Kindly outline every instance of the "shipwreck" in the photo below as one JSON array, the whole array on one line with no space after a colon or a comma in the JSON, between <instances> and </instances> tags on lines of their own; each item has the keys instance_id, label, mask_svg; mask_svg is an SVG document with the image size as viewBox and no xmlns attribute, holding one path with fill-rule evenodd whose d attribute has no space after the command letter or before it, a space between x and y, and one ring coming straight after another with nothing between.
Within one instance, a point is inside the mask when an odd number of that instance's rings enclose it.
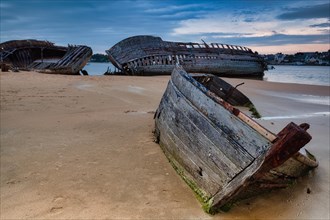
<instances>
[{"instance_id":1,"label":"shipwreck","mask_svg":"<svg viewBox=\"0 0 330 220\"><path fill-rule=\"evenodd\" d=\"M177 62L184 67L188 72L195 73L211 73L219 76L244 77L255 77L259 78L263 76L267 66L262 57L247 47L215 43L192 43L163 41L160 37L148 36L133 36L121 41L106 51L113 65L127 75L170 75Z\"/></svg>"},{"instance_id":2,"label":"shipwreck","mask_svg":"<svg viewBox=\"0 0 330 220\"><path fill-rule=\"evenodd\" d=\"M58 46L53 43L48 41L32 40L12 40L0 44L0 48L1 62L9 66L13 69L24 70L31 70L48 73L63 74L79 74L79 72L88 62L92 55L92 50L89 46L79 45Z\"/></svg>"},{"instance_id":3,"label":"shipwreck","mask_svg":"<svg viewBox=\"0 0 330 220\"><path fill-rule=\"evenodd\" d=\"M310 126L304 123L299 126L291 122L276 135L256 122L244 106L253 109L253 103L236 88L217 77L209 74L188 74L182 67L176 66L173 71L169 82L155 115L155 137L170 162L177 172L193 190L202 203L206 212L213 213L228 209L234 202L265 192L275 189L284 188L290 185L299 177L300 177L319 165L312 154L299 152L301 148L313 138L306 131Z\"/></svg>"}]
</instances>

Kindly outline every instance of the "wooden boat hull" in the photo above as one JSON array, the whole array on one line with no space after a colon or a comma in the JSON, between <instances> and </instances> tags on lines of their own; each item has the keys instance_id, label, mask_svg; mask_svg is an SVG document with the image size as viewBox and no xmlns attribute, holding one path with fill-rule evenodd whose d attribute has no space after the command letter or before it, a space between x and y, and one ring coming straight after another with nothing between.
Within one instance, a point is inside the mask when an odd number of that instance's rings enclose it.
<instances>
[{"instance_id":1,"label":"wooden boat hull","mask_svg":"<svg viewBox=\"0 0 330 220\"><path fill-rule=\"evenodd\" d=\"M1 50L1 55L2 61L10 65L16 69L28 70L32 70L41 72L59 74L68 74L77 75L82 68L87 64L92 55L92 48L83 45L75 46L70 45L67 47L57 46L52 43L47 41L29 40L16 40L5 42L0 44Z\"/></svg>"},{"instance_id":2,"label":"wooden boat hull","mask_svg":"<svg viewBox=\"0 0 330 220\"><path fill-rule=\"evenodd\" d=\"M251 118L229 103L235 104L235 100L238 95L233 96L231 101L227 100L226 93L221 94L201 79L194 78L186 73L181 67L176 67L173 71L169 82L155 115L155 136L167 157L175 169L195 192L203 203L206 211L212 213L240 199L269 190L288 186L293 180L309 170L317 166L317 162L299 153L299 149L309 142L311 137L305 130L308 126L304 124L301 127L291 123L276 136L272 133L258 124ZM310 163L300 162L305 160ZM241 105L241 101L236 104Z\"/></svg>"},{"instance_id":3,"label":"wooden boat hull","mask_svg":"<svg viewBox=\"0 0 330 220\"><path fill-rule=\"evenodd\" d=\"M262 77L265 69L266 65L262 58L248 48L240 46L228 45L220 44L216 43L206 44L174 42L163 41L160 37L146 36L136 36L125 39L106 51L111 62L125 73L129 75L170 75L176 64L179 63L189 72L194 73L210 73L221 76L230 76L234 77L238 76L253 77Z\"/></svg>"}]
</instances>

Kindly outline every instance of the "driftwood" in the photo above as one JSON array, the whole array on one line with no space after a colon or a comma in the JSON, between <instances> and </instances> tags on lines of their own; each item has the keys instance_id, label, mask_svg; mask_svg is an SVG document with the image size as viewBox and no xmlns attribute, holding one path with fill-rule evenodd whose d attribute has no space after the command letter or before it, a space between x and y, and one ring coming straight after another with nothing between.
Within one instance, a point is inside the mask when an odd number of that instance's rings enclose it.
<instances>
[{"instance_id":1,"label":"driftwood","mask_svg":"<svg viewBox=\"0 0 330 220\"><path fill-rule=\"evenodd\" d=\"M29 40L16 40L12 41L8 41L0 44L1 52L0 50L1 60L5 63L10 64L13 68L17 69L26 70L32 70L49 73L66 74L79 74L79 72L87 63L92 55L92 51L90 47L84 46L76 46L70 45L67 47L57 46L52 43L47 41Z\"/></svg>"},{"instance_id":2,"label":"driftwood","mask_svg":"<svg viewBox=\"0 0 330 220\"><path fill-rule=\"evenodd\" d=\"M201 73L212 73L221 76L229 76L262 77L267 66L263 59L257 53L253 53L252 50L246 47L216 43L207 44L205 42L201 44L197 43L174 42L164 41L159 37L147 36L134 36L121 41L106 51L111 62L119 69L129 75L159 75L161 74L170 75L177 62L184 67L188 72Z\"/></svg>"},{"instance_id":3,"label":"driftwood","mask_svg":"<svg viewBox=\"0 0 330 220\"><path fill-rule=\"evenodd\" d=\"M270 190L289 186L295 179L318 165L314 158L301 154L298 150L311 140L311 136L306 131L309 127L306 123L299 126L293 123L288 124L278 135L274 134L263 127L246 114L240 111L237 106L246 105L253 105L249 99L232 86L213 76L207 75L188 75L181 67L177 67L173 70L172 75L155 116L155 135L166 156L177 171L200 198L206 211L212 213L231 204L236 201L245 198Z\"/></svg>"}]
</instances>

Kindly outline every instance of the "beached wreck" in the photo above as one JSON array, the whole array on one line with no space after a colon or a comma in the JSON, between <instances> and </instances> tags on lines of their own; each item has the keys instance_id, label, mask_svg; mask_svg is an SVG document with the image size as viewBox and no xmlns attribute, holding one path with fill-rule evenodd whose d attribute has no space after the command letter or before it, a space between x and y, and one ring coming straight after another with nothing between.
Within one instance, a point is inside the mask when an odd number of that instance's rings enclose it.
<instances>
[{"instance_id":1,"label":"beached wreck","mask_svg":"<svg viewBox=\"0 0 330 220\"><path fill-rule=\"evenodd\" d=\"M317 160L306 150L306 155L298 151L313 138L306 131L310 126L304 123L299 126L291 122L276 135L259 124L250 116L246 113L246 109L240 109L236 106L244 106L253 107L251 101L234 87L214 75L201 74L195 75L189 75L182 67L178 66L173 71L169 82L155 115L155 137L172 165L178 173L194 191L202 202L206 212L214 213L220 210L225 210L235 202L270 190L287 187L297 178L305 174L310 170L318 166Z\"/></svg>"},{"instance_id":2,"label":"beached wreck","mask_svg":"<svg viewBox=\"0 0 330 220\"><path fill-rule=\"evenodd\" d=\"M68 47L61 46L57 46L48 41L30 40L14 40L1 43L0 46L1 50L0 53L2 62L10 66L14 69L28 70L32 70L41 72L61 74L79 74L79 72L87 63L92 55L92 50L90 47L81 45L78 46L74 45L68 45Z\"/></svg>"},{"instance_id":3,"label":"beached wreck","mask_svg":"<svg viewBox=\"0 0 330 220\"><path fill-rule=\"evenodd\" d=\"M123 72L128 75L170 75L177 62L184 67L184 69L191 73L210 73L221 76L242 77L262 77L267 66L262 57L255 53L250 49L246 47L216 43L192 43L163 41L160 37L148 36L134 36L123 40L116 44L108 50L106 52L114 66Z\"/></svg>"}]
</instances>

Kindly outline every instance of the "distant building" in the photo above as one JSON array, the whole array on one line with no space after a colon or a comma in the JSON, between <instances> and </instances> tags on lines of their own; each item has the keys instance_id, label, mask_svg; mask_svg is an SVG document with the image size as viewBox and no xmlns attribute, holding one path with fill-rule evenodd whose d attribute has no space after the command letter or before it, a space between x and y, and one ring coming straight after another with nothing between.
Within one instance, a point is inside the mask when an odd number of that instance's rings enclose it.
<instances>
[{"instance_id":1,"label":"distant building","mask_svg":"<svg viewBox=\"0 0 330 220\"><path fill-rule=\"evenodd\" d=\"M326 51L328 52L300 52L293 55L291 54L286 54L278 53L274 55L274 54L263 55L264 60L269 64L273 65L277 64L296 65L330 65L330 50Z\"/></svg>"},{"instance_id":2,"label":"distant building","mask_svg":"<svg viewBox=\"0 0 330 220\"><path fill-rule=\"evenodd\" d=\"M284 60L286 56L286 55L281 53L277 53L276 55L275 53L274 60L277 64L278 64L282 63Z\"/></svg>"}]
</instances>

